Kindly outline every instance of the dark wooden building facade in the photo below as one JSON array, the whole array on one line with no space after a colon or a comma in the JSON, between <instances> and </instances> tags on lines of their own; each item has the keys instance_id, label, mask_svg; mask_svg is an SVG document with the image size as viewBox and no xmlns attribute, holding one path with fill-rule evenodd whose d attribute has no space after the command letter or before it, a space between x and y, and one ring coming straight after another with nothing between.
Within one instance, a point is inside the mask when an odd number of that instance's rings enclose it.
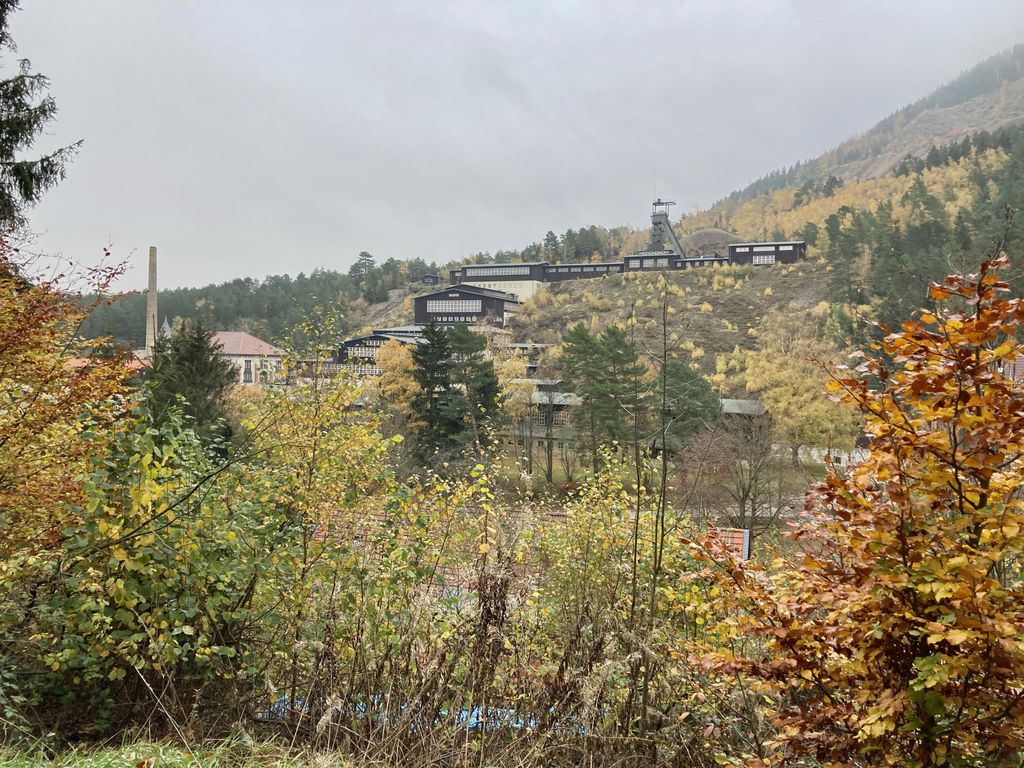
<instances>
[{"instance_id":1,"label":"dark wooden building facade","mask_svg":"<svg viewBox=\"0 0 1024 768\"><path fill-rule=\"evenodd\" d=\"M449 285L456 285L461 284L465 281L489 281L500 282L523 281L544 281L547 262L525 262L523 263L484 264L467 264L449 271Z\"/></svg>"},{"instance_id":2,"label":"dark wooden building facade","mask_svg":"<svg viewBox=\"0 0 1024 768\"><path fill-rule=\"evenodd\" d=\"M611 274L621 273L623 269L623 262L616 262L562 263L545 265L544 282L555 282L602 277Z\"/></svg>"},{"instance_id":3,"label":"dark wooden building facade","mask_svg":"<svg viewBox=\"0 0 1024 768\"><path fill-rule=\"evenodd\" d=\"M471 285L457 284L444 289L416 297L414 301L415 311L415 324L424 325L431 323L445 324L486 322L503 327L508 316L515 313L518 308L519 303L512 294Z\"/></svg>"},{"instance_id":4,"label":"dark wooden building facade","mask_svg":"<svg viewBox=\"0 0 1024 768\"><path fill-rule=\"evenodd\" d=\"M752 264L756 266L766 266L778 263L794 263L806 258L806 241L783 241L782 242L738 243L728 245L729 262L739 264Z\"/></svg>"}]
</instances>

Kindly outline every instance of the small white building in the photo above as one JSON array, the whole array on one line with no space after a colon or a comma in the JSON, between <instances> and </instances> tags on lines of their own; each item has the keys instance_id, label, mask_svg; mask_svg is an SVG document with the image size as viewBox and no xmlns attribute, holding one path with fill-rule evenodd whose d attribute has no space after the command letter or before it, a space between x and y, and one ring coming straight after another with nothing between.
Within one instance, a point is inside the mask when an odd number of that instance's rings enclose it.
<instances>
[{"instance_id":1,"label":"small white building","mask_svg":"<svg viewBox=\"0 0 1024 768\"><path fill-rule=\"evenodd\" d=\"M282 351L270 344L248 333L239 331L217 331L213 337L214 346L220 346L221 354L234 364L238 373L237 383L242 385L265 384L274 382L279 375L284 356Z\"/></svg>"}]
</instances>

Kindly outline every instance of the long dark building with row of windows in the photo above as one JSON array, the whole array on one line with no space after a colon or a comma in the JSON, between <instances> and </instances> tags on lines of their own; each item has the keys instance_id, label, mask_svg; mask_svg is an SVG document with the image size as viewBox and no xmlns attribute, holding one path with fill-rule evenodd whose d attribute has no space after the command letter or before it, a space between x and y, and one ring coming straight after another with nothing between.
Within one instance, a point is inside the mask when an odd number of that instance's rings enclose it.
<instances>
[{"instance_id":1,"label":"long dark building with row of windows","mask_svg":"<svg viewBox=\"0 0 1024 768\"><path fill-rule=\"evenodd\" d=\"M658 199L653 203L651 238L648 248L638 253L625 256L622 261L582 263L551 263L544 261L535 262L464 265L449 271L449 283L453 286L471 285L512 294L521 301L533 296L544 284L600 277L610 274L683 269L733 263L765 266L776 263L793 263L806 257L806 242L797 241L731 244L724 255L717 252L686 254L671 228L668 217L668 207L674 203Z\"/></svg>"}]
</instances>

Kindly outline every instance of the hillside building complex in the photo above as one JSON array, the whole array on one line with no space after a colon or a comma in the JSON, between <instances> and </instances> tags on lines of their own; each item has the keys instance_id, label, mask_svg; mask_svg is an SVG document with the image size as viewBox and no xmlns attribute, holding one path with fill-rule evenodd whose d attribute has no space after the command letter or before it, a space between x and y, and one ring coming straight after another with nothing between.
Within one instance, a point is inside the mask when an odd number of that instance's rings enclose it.
<instances>
[{"instance_id":1,"label":"hillside building complex","mask_svg":"<svg viewBox=\"0 0 1024 768\"><path fill-rule=\"evenodd\" d=\"M692 248L688 254L671 228L668 211L673 202L659 199L652 204L650 241L645 249L614 262L551 263L546 261L463 265L449 271L449 286L414 297L414 325L374 329L371 334L343 341L332 361L361 375L376 375L381 372L376 363L377 351L389 340L415 345L423 343L422 328L429 323L444 325L463 324L482 334L509 334L505 329L522 302L532 297L547 284L567 281L598 278L613 274L686 269L733 263L766 266L778 263L792 263L806 258L806 242L800 241L725 244L721 239L714 241L726 249L724 254L705 244ZM506 338L504 346L519 347L529 357L540 350L525 348L544 346L509 344ZM715 231L715 236L731 237L726 232Z\"/></svg>"},{"instance_id":2,"label":"hillside building complex","mask_svg":"<svg viewBox=\"0 0 1024 768\"><path fill-rule=\"evenodd\" d=\"M729 244L725 255L714 251L687 254L674 234L668 219L668 208L674 202L659 200L653 202L651 238L646 250L624 256L621 262L551 263L546 261L518 263L470 264L449 270L449 284L459 287L475 286L512 295L520 301L531 298L547 283L603 277L609 274L686 269L733 263L767 266L776 263L791 263L806 258L806 242L797 241Z\"/></svg>"}]
</instances>

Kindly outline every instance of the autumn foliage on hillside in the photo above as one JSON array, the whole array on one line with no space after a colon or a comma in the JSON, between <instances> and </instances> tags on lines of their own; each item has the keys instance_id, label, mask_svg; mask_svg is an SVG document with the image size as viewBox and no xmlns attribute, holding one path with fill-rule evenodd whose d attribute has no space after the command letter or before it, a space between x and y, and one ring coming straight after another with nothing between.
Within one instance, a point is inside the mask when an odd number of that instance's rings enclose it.
<instances>
[{"instance_id":1,"label":"autumn foliage on hillside","mask_svg":"<svg viewBox=\"0 0 1024 768\"><path fill-rule=\"evenodd\" d=\"M778 733L754 764L790 765L812 757L821 765L1017 765L1024 742L1024 561L1024 501L1021 478L1024 467L1024 388L1004 373L1022 354L1017 336L1024 319L1024 302L1004 297L1009 287L999 276L1009 265L1001 254L985 261L976 275L953 275L930 289L936 309L921 314L874 345L857 370L837 373L831 388L862 415L871 444L867 458L847 472L834 471L808 496L805 514L791 534L798 550L766 567L732 567L716 574L737 600L734 622L742 632L764 639L763 653L711 655L714 669L741 674L777 697L771 716Z\"/></svg>"}]
</instances>

